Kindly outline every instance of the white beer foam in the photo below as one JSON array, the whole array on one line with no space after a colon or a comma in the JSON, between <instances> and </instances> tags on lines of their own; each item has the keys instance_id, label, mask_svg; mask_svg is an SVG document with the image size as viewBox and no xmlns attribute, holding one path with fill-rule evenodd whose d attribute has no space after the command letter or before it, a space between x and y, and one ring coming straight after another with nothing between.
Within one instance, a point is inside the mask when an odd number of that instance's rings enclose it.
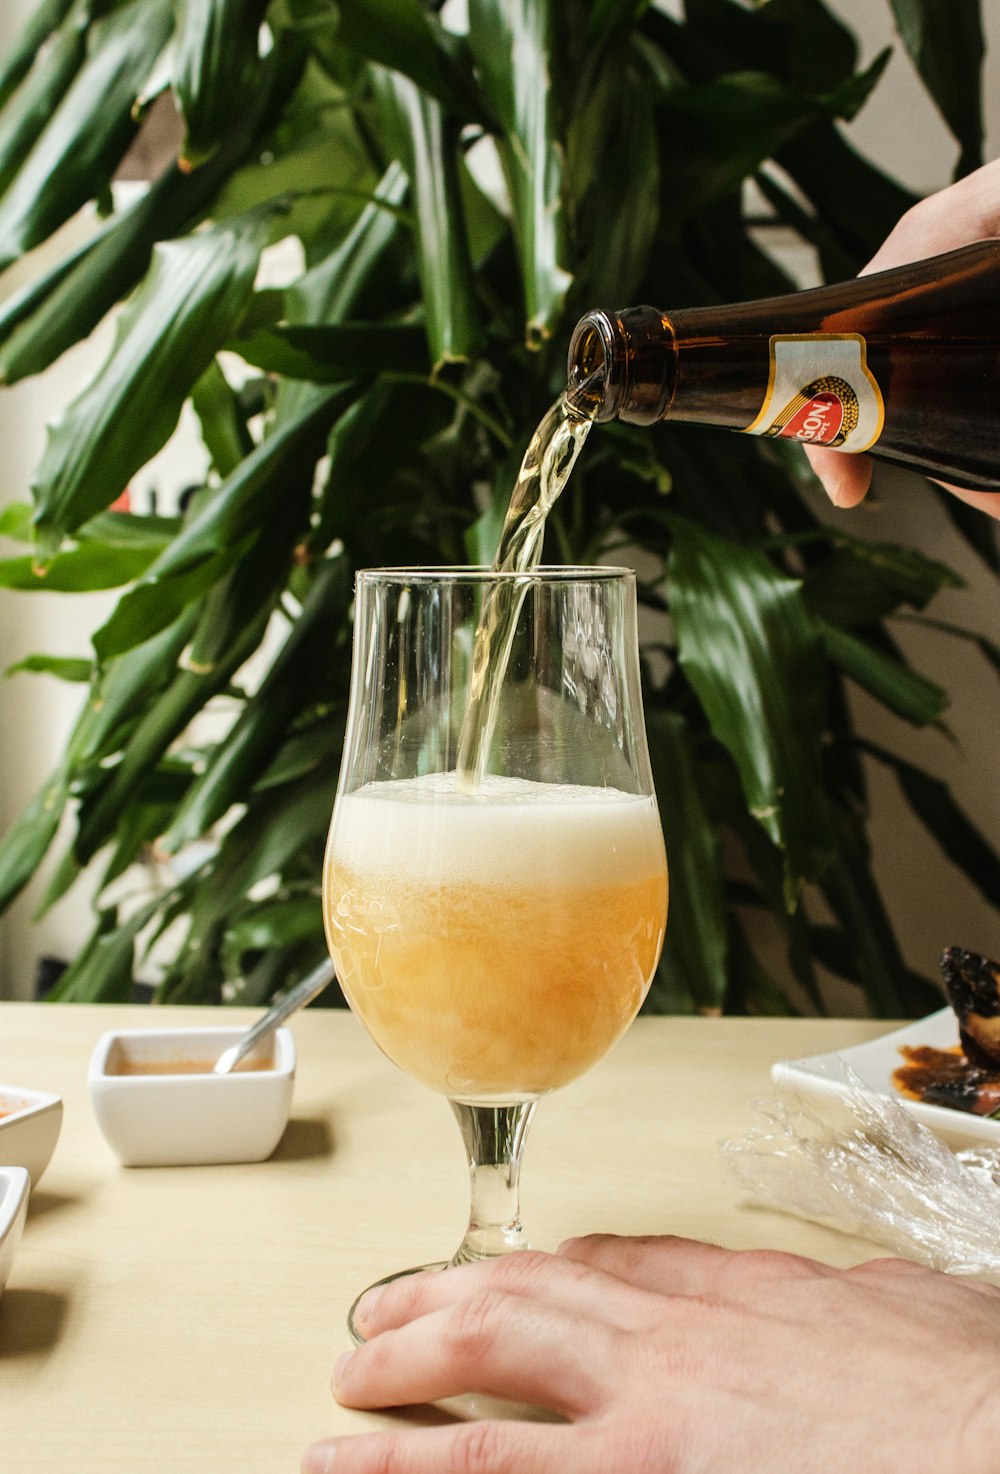
<instances>
[{"instance_id":1,"label":"white beer foam","mask_svg":"<svg viewBox=\"0 0 1000 1474\"><path fill-rule=\"evenodd\" d=\"M643 880L663 868L663 842L654 799L613 789L541 783L488 775L474 795L459 791L453 774L437 774L419 778L373 783L337 799L331 829L331 855L335 864L391 885L395 881L416 881L423 885L531 885L545 882L562 886L586 886Z\"/></svg>"}]
</instances>

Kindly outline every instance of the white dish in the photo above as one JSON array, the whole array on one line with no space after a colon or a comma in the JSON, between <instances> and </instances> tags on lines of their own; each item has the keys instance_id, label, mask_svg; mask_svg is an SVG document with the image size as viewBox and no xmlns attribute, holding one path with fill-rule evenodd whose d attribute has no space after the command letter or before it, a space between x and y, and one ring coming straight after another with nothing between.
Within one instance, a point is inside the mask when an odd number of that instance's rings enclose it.
<instances>
[{"instance_id":1,"label":"white dish","mask_svg":"<svg viewBox=\"0 0 1000 1474\"><path fill-rule=\"evenodd\" d=\"M280 1029L254 1049L237 1070L227 1075L213 1075L209 1068L222 1052L241 1038L245 1029L238 1027L155 1028L110 1032L100 1038L91 1057L88 1079L92 1103L99 1126L115 1154L126 1166L185 1165L262 1161L274 1151L287 1123L291 1107L295 1066L294 1040L288 1029ZM161 1072L165 1064L187 1061L204 1062L205 1072ZM123 1067L159 1066L159 1073L122 1073Z\"/></svg>"},{"instance_id":2,"label":"white dish","mask_svg":"<svg viewBox=\"0 0 1000 1474\"><path fill-rule=\"evenodd\" d=\"M0 1164L27 1168L33 1188L49 1163L60 1133L63 1115L63 1102L57 1095L0 1083Z\"/></svg>"},{"instance_id":3,"label":"white dish","mask_svg":"<svg viewBox=\"0 0 1000 1474\"><path fill-rule=\"evenodd\" d=\"M891 1076L905 1062L899 1052L901 1045L920 1046L948 1049L960 1042L956 1016L950 1008L946 1008L871 1041L822 1055L778 1062L772 1068L772 1079L780 1086L793 1085L804 1094L819 1099L844 1098L851 1085L836 1077L841 1060L873 1091L900 1104L919 1121L953 1146L986 1145L1000 1146L1000 1121L908 1099L893 1087Z\"/></svg>"},{"instance_id":4,"label":"white dish","mask_svg":"<svg viewBox=\"0 0 1000 1474\"><path fill-rule=\"evenodd\" d=\"M0 1295L7 1283L21 1237L26 1216L30 1187L29 1172L21 1166L0 1167Z\"/></svg>"}]
</instances>

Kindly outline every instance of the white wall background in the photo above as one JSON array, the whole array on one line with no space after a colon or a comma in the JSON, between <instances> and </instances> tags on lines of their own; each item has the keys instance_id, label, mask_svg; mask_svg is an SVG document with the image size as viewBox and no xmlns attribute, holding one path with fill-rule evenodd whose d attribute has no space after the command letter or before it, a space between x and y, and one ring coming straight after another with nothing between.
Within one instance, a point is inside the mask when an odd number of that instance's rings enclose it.
<instances>
[{"instance_id":1,"label":"white wall background","mask_svg":"<svg viewBox=\"0 0 1000 1474\"><path fill-rule=\"evenodd\" d=\"M997 756L1000 683L971 649L942 635L908 633L900 639L918 668L954 693L948 720L957 741L950 743L936 733L916 733L859 694L855 706L864 731L944 778L984 832L1000 843L1000 787ZM943 945L958 943L998 955L1000 932L996 914L943 858L912 818L892 784L875 775L874 824L878 871L909 963L931 971ZM880 476L878 501L859 509L852 524L863 537L910 541L964 573L970 588L941 595L933 614L974 628L1000 643L1000 610L995 583L968 553L923 485L891 473ZM899 46L884 78L852 130L855 141L873 158L918 192L927 193L948 183L956 151ZM0 685L0 828L6 827L55 765L80 695L47 677L22 675ZM38 379L0 393L0 502L26 499L30 471L43 449L45 422L74 395L107 349L107 326ZM0 920L0 997L30 996L38 955L72 956L91 925L84 883L38 925L30 922L45 880L41 876ZM0 591L0 669L34 651L87 655L89 633L103 621L113 596L10 595ZM832 6L857 30L866 61L893 38L889 0L831 0ZM1000 152L1000 5L984 0L983 9L990 49L985 87L989 154ZM156 477L178 489L201 472L190 438L161 461ZM34 0L1 0L0 49L6 46L33 7ZM18 283L15 269L0 284L2 296ZM68 236L86 227L75 222L55 245L61 251ZM837 1002L847 1011L856 1000L847 991Z\"/></svg>"}]
</instances>

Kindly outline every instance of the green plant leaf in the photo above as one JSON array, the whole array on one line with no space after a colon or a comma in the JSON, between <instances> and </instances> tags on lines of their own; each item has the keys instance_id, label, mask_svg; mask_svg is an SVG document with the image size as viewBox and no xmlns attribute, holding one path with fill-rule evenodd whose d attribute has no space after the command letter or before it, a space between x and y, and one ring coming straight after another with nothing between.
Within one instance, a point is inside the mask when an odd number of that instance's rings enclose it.
<instances>
[{"instance_id":1,"label":"green plant leaf","mask_svg":"<svg viewBox=\"0 0 1000 1474\"><path fill-rule=\"evenodd\" d=\"M330 660L350 595L344 559L326 562L318 569L300 613L260 688L246 703L226 738L218 744L208 765L189 790L160 843L166 853L174 853L186 843L206 833L237 802L246 797L249 788L268 767L301 700L301 689L313 681L317 667Z\"/></svg>"},{"instance_id":2,"label":"green plant leaf","mask_svg":"<svg viewBox=\"0 0 1000 1474\"><path fill-rule=\"evenodd\" d=\"M900 36L926 87L960 146L960 157L956 167L956 178L982 164L983 123L981 74L985 48L979 0L890 0Z\"/></svg>"},{"instance_id":3,"label":"green plant leaf","mask_svg":"<svg viewBox=\"0 0 1000 1474\"><path fill-rule=\"evenodd\" d=\"M93 636L94 648L102 660L108 660L164 629L191 600L198 598L222 576L245 551L246 541L258 535L264 508L282 486L318 454L330 424L353 396L347 388L312 391L296 418L290 418L246 458L188 521L167 549L149 566L143 579L124 595L109 619Z\"/></svg>"},{"instance_id":4,"label":"green plant leaf","mask_svg":"<svg viewBox=\"0 0 1000 1474\"><path fill-rule=\"evenodd\" d=\"M343 714L313 720L302 730L297 729L283 742L265 771L254 785L255 793L262 793L269 789L294 781L307 774L314 773L322 766L329 763L331 755L341 749L344 726Z\"/></svg>"},{"instance_id":5,"label":"green plant leaf","mask_svg":"<svg viewBox=\"0 0 1000 1474\"><path fill-rule=\"evenodd\" d=\"M725 0L699 0L697 11L690 11L694 24L677 22L651 6L644 16L644 27L691 82L707 82L740 72L770 73L782 87L817 97L834 93L851 79L857 55L855 39L819 0L775 0L751 10ZM864 158L844 139L831 118L818 117L791 132L784 143L775 143L775 160L789 173L805 198L813 204L823 228L819 239L821 260L829 279L838 280L857 271L871 257L902 214L918 199ZM858 98L850 88L845 101L856 103ZM704 153L703 142L694 138L700 155ZM755 134L761 124L751 119L751 129ZM676 76L669 75L668 86L676 86Z\"/></svg>"},{"instance_id":6,"label":"green plant leaf","mask_svg":"<svg viewBox=\"0 0 1000 1474\"><path fill-rule=\"evenodd\" d=\"M914 812L945 854L989 903L1000 910L1000 857L982 833L958 804L945 783L877 744L865 742L860 745L868 753L894 772L902 791Z\"/></svg>"},{"instance_id":7,"label":"green plant leaf","mask_svg":"<svg viewBox=\"0 0 1000 1474\"><path fill-rule=\"evenodd\" d=\"M134 864L150 859L154 841L167 825L177 804L183 799L191 780L191 769L189 763L166 760L151 771L141 785L133 801L128 804L117 827L114 849L101 877L97 900L106 894L108 887Z\"/></svg>"},{"instance_id":8,"label":"green plant leaf","mask_svg":"<svg viewBox=\"0 0 1000 1474\"><path fill-rule=\"evenodd\" d=\"M30 503L9 502L0 512L0 536L16 541L29 544L33 541L32 523L33 509Z\"/></svg>"},{"instance_id":9,"label":"green plant leaf","mask_svg":"<svg viewBox=\"0 0 1000 1474\"><path fill-rule=\"evenodd\" d=\"M806 610L799 582L779 574L761 554L732 545L690 522L672 518L673 541L666 584L677 640L678 658L705 711L715 737L728 749L737 766L750 811L785 855L785 904L793 907L802 879L817 879L830 861L833 849L828 802L819 769L819 743L823 725L826 672L819 635Z\"/></svg>"},{"instance_id":10,"label":"green plant leaf","mask_svg":"<svg viewBox=\"0 0 1000 1474\"><path fill-rule=\"evenodd\" d=\"M646 716L647 737L669 861L671 915L659 971L650 993L654 1007L659 996L669 998L686 991L699 1011L721 1011L727 991L727 943L723 873L717 837L702 800L689 728L679 714L652 710Z\"/></svg>"},{"instance_id":11,"label":"green plant leaf","mask_svg":"<svg viewBox=\"0 0 1000 1474\"><path fill-rule=\"evenodd\" d=\"M853 148L831 120L819 120L802 129L777 148L775 158L825 223L839 250L832 260L820 246L821 263L832 279L844 279L843 262L846 257L857 272L874 254L901 216L917 202L918 196L890 178ZM816 159L823 159L822 168L816 168Z\"/></svg>"},{"instance_id":12,"label":"green plant leaf","mask_svg":"<svg viewBox=\"0 0 1000 1474\"><path fill-rule=\"evenodd\" d=\"M830 92L853 76L859 51L853 33L819 0L777 0L749 9L728 0L686 0L684 25L656 15L654 32L687 71L701 72L710 56L713 67L731 71L750 69L767 71L799 89Z\"/></svg>"},{"instance_id":13,"label":"green plant leaf","mask_svg":"<svg viewBox=\"0 0 1000 1474\"><path fill-rule=\"evenodd\" d=\"M917 550L883 543L866 543L858 539L851 539L809 570L805 583L804 596L811 613L842 628L869 624L883 619L904 604L922 610L937 593L946 588L964 588L966 581L944 564L928 558Z\"/></svg>"},{"instance_id":14,"label":"green plant leaf","mask_svg":"<svg viewBox=\"0 0 1000 1474\"><path fill-rule=\"evenodd\" d=\"M168 169L142 199L120 214L111 218L96 235L12 296L0 307L0 383L9 384L42 371L68 348L90 332L115 302L135 285L147 267L154 242L160 233L168 234L178 212L170 206L178 195L178 182L185 183L177 170ZM180 193L190 194L186 186Z\"/></svg>"},{"instance_id":15,"label":"green plant leaf","mask_svg":"<svg viewBox=\"0 0 1000 1474\"><path fill-rule=\"evenodd\" d=\"M17 37L0 64L0 108L3 108L20 83L28 74L40 51L59 27L76 0L39 0L28 15Z\"/></svg>"},{"instance_id":16,"label":"green plant leaf","mask_svg":"<svg viewBox=\"0 0 1000 1474\"><path fill-rule=\"evenodd\" d=\"M768 173L761 169L754 177L755 184L774 211L776 220L796 232L801 239L815 247L824 277L827 281L847 279L856 273L858 259L852 252L845 250L837 235L822 217L805 208L790 190L783 187Z\"/></svg>"},{"instance_id":17,"label":"green plant leaf","mask_svg":"<svg viewBox=\"0 0 1000 1474\"><path fill-rule=\"evenodd\" d=\"M326 325L336 324L349 316L378 271L396 237L399 227L399 211L408 189L408 176L402 165L394 160L384 172L369 203L343 241L338 241L330 252L290 286L286 294L287 318L291 324Z\"/></svg>"},{"instance_id":18,"label":"green plant leaf","mask_svg":"<svg viewBox=\"0 0 1000 1474\"><path fill-rule=\"evenodd\" d=\"M74 853L84 863L112 836L122 807L132 799L174 741L210 697L223 689L262 639L278 593L277 573L285 568L295 533L294 518L283 519L279 527L273 514L252 547L215 588L202 606L185 663L141 719L131 734L121 761L108 771L107 781L83 800Z\"/></svg>"},{"instance_id":19,"label":"green plant leaf","mask_svg":"<svg viewBox=\"0 0 1000 1474\"><path fill-rule=\"evenodd\" d=\"M948 518L965 542L983 561L994 574L1000 574L1000 545L994 520L983 516L979 509L967 504L935 484L931 483Z\"/></svg>"},{"instance_id":20,"label":"green plant leaf","mask_svg":"<svg viewBox=\"0 0 1000 1474\"><path fill-rule=\"evenodd\" d=\"M811 953L808 918L803 903L790 912L785 901L786 887L784 856L757 821L747 811L737 770L720 750L701 754L697 777L701 798L716 827L728 829L738 840L755 884L753 893L783 929L789 969L815 1013L823 1016L828 1012ZM730 912L728 919L729 943L735 941L739 951L729 966L729 985L725 999L726 1010L769 1012L775 993L775 982L760 966L753 953ZM731 879L726 890L732 903L737 897Z\"/></svg>"},{"instance_id":21,"label":"green plant leaf","mask_svg":"<svg viewBox=\"0 0 1000 1474\"><path fill-rule=\"evenodd\" d=\"M763 72L734 72L694 86L669 90L659 104L671 149L665 160L666 207L690 215L713 198L735 188L817 119L853 115L889 58L884 52L866 73L824 98L804 93Z\"/></svg>"},{"instance_id":22,"label":"green plant leaf","mask_svg":"<svg viewBox=\"0 0 1000 1474\"><path fill-rule=\"evenodd\" d=\"M662 190L659 139L654 121L653 102L640 71L630 67L622 78L622 59L616 56L608 62L608 76L604 85L622 94L622 106L615 116L609 103L598 118L605 122L605 135L591 146L594 156L589 168L592 180L578 224L581 235L577 288L583 297L596 302L631 301L647 265L660 219ZM581 183L574 177L582 172L580 135L587 126L589 109L584 107L570 140L571 175L578 193ZM612 112L613 126L607 128L607 114Z\"/></svg>"},{"instance_id":23,"label":"green plant leaf","mask_svg":"<svg viewBox=\"0 0 1000 1474\"><path fill-rule=\"evenodd\" d=\"M228 976L242 976L246 954L254 952L268 951L323 934L322 907L319 895L295 896L261 905L226 931L222 946L223 967Z\"/></svg>"},{"instance_id":24,"label":"green plant leaf","mask_svg":"<svg viewBox=\"0 0 1000 1474\"><path fill-rule=\"evenodd\" d=\"M379 378L340 416L333 428L328 443L329 464L325 481L318 497L315 520L309 536L309 548L319 555L338 537L348 542L355 556L362 555L385 518L386 509L392 516L394 476L402 465L417 457L419 447L451 418L447 400L426 383L396 383ZM410 531L413 527L415 507L410 506L405 515Z\"/></svg>"},{"instance_id":25,"label":"green plant leaf","mask_svg":"<svg viewBox=\"0 0 1000 1474\"><path fill-rule=\"evenodd\" d=\"M282 195L288 196L288 215L282 223L290 234L299 236L310 260L316 242L324 250L355 222L376 182L372 159L350 111L343 106L342 95L336 92L330 99L319 99L310 111L302 100L302 111L308 118L308 129L297 148L267 148L250 156L225 184L213 207L214 218L221 220L257 208ZM288 112L295 113L313 75L307 71ZM281 130L294 127L286 117Z\"/></svg>"},{"instance_id":26,"label":"green plant leaf","mask_svg":"<svg viewBox=\"0 0 1000 1474\"><path fill-rule=\"evenodd\" d=\"M557 120L556 90L562 79L552 68L554 25L552 0L469 0L469 44L479 72L481 85L502 128L498 142L512 204L524 286L527 346L536 349L556 330L572 277L566 238L563 155Z\"/></svg>"},{"instance_id":27,"label":"green plant leaf","mask_svg":"<svg viewBox=\"0 0 1000 1474\"><path fill-rule=\"evenodd\" d=\"M465 120L482 119L483 103L474 86L460 39L445 30L435 16L415 0L328 0L293 0L293 11L307 26L336 28L333 39L337 47L345 46L368 60L397 71Z\"/></svg>"},{"instance_id":28,"label":"green plant leaf","mask_svg":"<svg viewBox=\"0 0 1000 1474\"><path fill-rule=\"evenodd\" d=\"M217 193L220 184L273 123L274 116L296 81L296 66L284 56L279 45L271 54L261 83L249 100L248 107L237 115L210 162L187 177L176 165L169 165L138 201L108 222L96 236L9 299L0 310L0 382L11 382L41 371L76 341L86 336L112 306L135 286L147 269L154 243L175 234L199 217Z\"/></svg>"},{"instance_id":29,"label":"green plant leaf","mask_svg":"<svg viewBox=\"0 0 1000 1474\"><path fill-rule=\"evenodd\" d=\"M137 469L163 446L173 430L190 387L209 364L249 299L262 245L265 219L258 216L156 246L152 268L142 288L122 315L114 349L99 374L50 426L47 448L33 480L39 543L44 552L54 553L62 537L114 500Z\"/></svg>"},{"instance_id":30,"label":"green plant leaf","mask_svg":"<svg viewBox=\"0 0 1000 1474\"><path fill-rule=\"evenodd\" d=\"M0 910L4 909L24 887L32 877L47 852L58 829L67 796L67 780L65 771L61 768L42 787L0 840Z\"/></svg>"},{"instance_id":31,"label":"green plant leaf","mask_svg":"<svg viewBox=\"0 0 1000 1474\"><path fill-rule=\"evenodd\" d=\"M173 84L186 131L181 165L186 169L197 167L215 152L231 116L234 100L253 92L259 76L258 33L269 0L178 0Z\"/></svg>"},{"instance_id":32,"label":"green plant leaf","mask_svg":"<svg viewBox=\"0 0 1000 1474\"><path fill-rule=\"evenodd\" d=\"M387 71L380 77L385 106L395 112L404 153L403 162L410 176L427 340L435 373L448 362L469 360L481 342L480 316L474 293L472 268L461 202L457 125L448 121L441 105L401 74Z\"/></svg>"},{"instance_id":33,"label":"green plant leaf","mask_svg":"<svg viewBox=\"0 0 1000 1474\"><path fill-rule=\"evenodd\" d=\"M310 865L312 879L320 873L323 847L336 790L337 774L332 763L318 773L260 794L244 816L226 833L208 873L200 876L190 901L190 939L200 951L208 939L218 930L254 887L284 873L296 856L313 847L315 863Z\"/></svg>"},{"instance_id":34,"label":"green plant leaf","mask_svg":"<svg viewBox=\"0 0 1000 1474\"><path fill-rule=\"evenodd\" d=\"M1000 646L974 630L966 629L953 623L926 617L918 618L914 616L911 622L925 627L935 629L972 643L977 646L981 654L997 675L1000 675Z\"/></svg>"},{"instance_id":35,"label":"green plant leaf","mask_svg":"<svg viewBox=\"0 0 1000 1474\"><path fill-rule=\"evenodd\" d=\"M839 853L821 879L820 885L826 899L843 932L851 939L853 958L852 972L864 990L873 1017L888 1019L917 1017L940 1006L943 999L940 991L906 966L888 915L871 871L870 860L852 822L842 815L839 819Z\"/></svg>"},{"instance_id":36,"label":"green plant leaf","mask_svg":"<svg viewBox=\"0 0 1000 1474\"><path fill-rule=\"evenodd\" d=\"M818 963L847 981L861 986L863 982L858 969L856 952L850 937L842 928L835 926L812 925L809 929L810 945ZM909 994L915 998L927 997L931 999L929 1006L934 1007L940 1000L933 997L933 992L925 976L903 966L901 974Z\"/></svg>"},{"instance_id":37,"label":"green plant leaf","mask_svg":"<svg viewBox=\"0 0 1000 1474\"><path fill-rule=\"evenodd\" d=\"M248 534L227 549L216 554L204 556L190 566L168 578L145 577L123 594L108 620L93 635L93 647L100 662L107 662L141 645L169 626L191 605L201 600L222 581L234 565L245 555L254 538Z\"/></svg>"},{"instance_id":38,"label":"green plant leaf","mask_svg":"<svg viewBox=\"0 0 1000 1474\"><path fill-rule=\"evenodd\" d=\"M180 529L183 520L178 516L162 516L151 513L140 514L122 511L110 511L96 515L77 529L76 539L81 544L100 543L111 549L140 550L151 557L164 550Z\"/></svg>"},{"instance_id":39,"label":"green plant leaf","mask_svg":"<svg viewBox=\"0 0 1000 1474\"><path fill-rule=\"evenodd\" d=\"M137 128L132 114L142 86L173 28L171 0L134 0L90 28L87 58L0 202L0 270L40 243L88 201L101 194L110 173L127 148Z\"/></svg>"},{"instance_id":40,"label":"green plant leaf","mask_svg":"<svg viewBox=\"0 0 1000 1474\"><path fill-rule=\"evenodd\" d=\"M27 657L7 667L2 674L6 678L20 672L42 673L52 675L63 681L88 683L93 671L92 662L86 659L36 654Z\"/></svg>"},{"instance_id":41,"label":"green plant leaf","mask_svg":"<svg viewBox=\"0 0 1000 1474\"><path fill-rule=\"evenodd\" d=\"M233 474L241 462L254 448L254 443L239 405L239 401L216 358L208 367L193 386L191 393L192 406L199 420L203 438L216 472L224 479Z\"/></svg>"},{"instance_id":42,"label":"green plant leaf","mask_svg":"<svg viewBox=\"0 0 1000 1474\"><path fill-rule=\"evenodd\" d=\"M269 373L321 383L341 382L370 373L384 371L429 374L431 369L425 333L420 326L412 324L345 322L329 326L280 325L234 341L230 346L248 362Z\"/></svg>"},{"instance_id":43,"label":"green plant leaf","mask_svg":"<svg viewBox=\"0 0 1000 1474\"><path fill-rule=\"evenodd\" d=\"M863 640L831 625L821 625L823 640L829 656L841 669L902 717L919 726L928 725L938 720L949 704L949 696L945 690L900 661Z\"/></svg>"},{"instance_id":44,"label":"green plant leaf","mask_svg":"<svg viewBox=\"0 0 1000 1474\"><path fill-rule=\"evenodd\" d=\"M97 925L89 940L75 958L46 999L51 1002L83 1002L96 1003L129 1002L132 998L135 941L138 934L152 917L156 906L154 902L142 908L127 921L120 921L117 908L109 908L99 913Z\"/></svg>"},{"instance_id":45,"label":"green plant leaf","mask_svg":"<svg viewBox=\"0 0 1000 1474\"><path fill-rule=\"evenodd\" d=\"M164 630L106 665L99 673L89 702L70 738L69 759L77 771L84 771L89 763L101 769L102 760L116 755L121 749L124 728L138 723L147 707L174 678L182 652L188 644L195 628L197 610L190 608Z\"/></svg>"},{"instance_id":46,"label":"green plant leaf","mask_svg":"<svg viewBox=\"0 0 1000 1474\"><path fill-rule=\"evenodd\" d=\"M45 886L42 898L32 916L32 921L38 921L47 914L52 907L66 895L83 873L83 868L77 862L70 847L63 855L55 867Z\"/></svg>"},{"instance_id":47,"label":"green plant leaf","mask_svg":"<svg viewBox=\"0 0 1000 1474\"><path fill-rule=\"evenodd\" d=\"M82 62L86 52L87 31L90 21L90 5L77 4L65 22L40 50L31 69L16 95L0 115L0 195L5 191L61 100Z\"/></svg>"},{"instance_id":48,"label":"green plant leaf","mask_svg":"<svg viewBox=\"0 0 1000 1474\"><path fill-rule=\"evenodd\" d=\"M126 549L96 542L88 542L56 555L49 563L42 565L29 556L0 560L0 588L18 589L24 592L87 592L116 587L129 583L143 573L153 559L154 551L140 548Z\"/></svg>"}]
</instances>

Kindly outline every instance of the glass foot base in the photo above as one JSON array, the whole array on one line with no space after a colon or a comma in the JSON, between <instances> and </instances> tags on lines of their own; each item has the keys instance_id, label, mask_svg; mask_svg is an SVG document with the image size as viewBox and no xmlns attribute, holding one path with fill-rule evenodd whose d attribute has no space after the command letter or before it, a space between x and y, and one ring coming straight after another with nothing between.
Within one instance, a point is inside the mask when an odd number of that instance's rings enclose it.
<instances>
[{"instance_id":1,"label":"glass foot base","mask_svg":"<svg viewBox=\"0 0 1000 1474\"><path fill-rule=\"evenodd\" d=\"M427 1271L439 1271L448 1266L449 1261L437 1261L411 1267L384 1277L373 1283L368 1289L374 1289L394 1282L407 1276ZM352 1343L356 1346L363 1345L365 1339L357 1329L355 1318L357 1307L367 1290L357 1296L350 1308L347 1319L347 1327Z\"/></svg>"}]
</instances>

